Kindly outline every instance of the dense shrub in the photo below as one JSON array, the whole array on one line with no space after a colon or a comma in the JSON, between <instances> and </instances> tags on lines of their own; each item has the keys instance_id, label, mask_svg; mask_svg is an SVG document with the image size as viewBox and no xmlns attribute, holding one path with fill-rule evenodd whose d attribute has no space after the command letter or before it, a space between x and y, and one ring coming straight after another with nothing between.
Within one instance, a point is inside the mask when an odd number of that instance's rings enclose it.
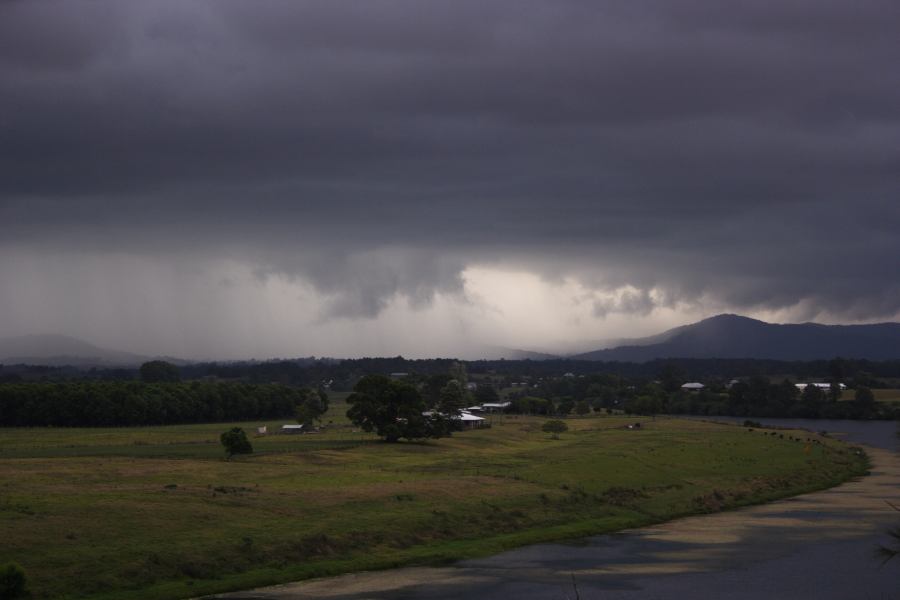
<instances>
[{"instance_id":1,"label":"dense shrub","mask_svg":"<svg viewBox=\"0 0 900 600\"><path fill-rule=\"evenodd\" d=\"M542 426L542 430L546 433L551 433L555 436L568 430L568 426L564 421L560 420L547 420Z\"/></svg>"},{"instance_id":2,"label":"dense shrub","mask_svg":"<svg viewBox=\"0 0 900 600\"><path fill-rule=\"evenodd\" d=\"M17 563L8 563L0 567L0 600L14 600L22 598L26 598L30 596L27 586L27 578L24 570Z\"/></svg>"}]
</instances>

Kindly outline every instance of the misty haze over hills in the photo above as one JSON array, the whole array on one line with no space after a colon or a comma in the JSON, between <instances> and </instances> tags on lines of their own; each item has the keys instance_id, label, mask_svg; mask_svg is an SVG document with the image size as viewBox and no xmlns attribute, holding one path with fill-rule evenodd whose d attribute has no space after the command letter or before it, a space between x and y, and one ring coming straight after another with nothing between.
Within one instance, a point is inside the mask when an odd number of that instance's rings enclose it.
<instances>
[{"instance_id":1,"label":"misty haze over hills","mask_svg":"<svg viewBox=\"0 0 900 600\"><path fill-rule=\"evenodd\" d=\"M568 356L571 360L641 362L664 358L739 358L785 360L815 360L837 357L877 360L900 359L900 322L861 325L775 324L732 314L722 314L691 324L674 328L650 337L621 340L614 347ZM169 357L153 357L99 347L79 339L61 335L28 335L0 339L0 362L85 367L133 366L154 358L162 358L180 365L189 362ZM476 355L461 357L470 360L542 360L562 358L558 355L496 346L482 346Z\"/></svg>"},{"instance_id":2,"label":"misty haze over hills","mask_svg":"<svg viewBox=\"0 0 900 600\"><path fill-rule=\"evenodd\" d=\"M99 347L80 339L63 335L26 335L13 337L0 338L0 363L15 364L37 364L53 366L75 366L80 367L103 366L133 366L157 358L128 352ZM164 358L171 362L181 364L187 361L168 357Z\"/></svg>"}]
</instances>

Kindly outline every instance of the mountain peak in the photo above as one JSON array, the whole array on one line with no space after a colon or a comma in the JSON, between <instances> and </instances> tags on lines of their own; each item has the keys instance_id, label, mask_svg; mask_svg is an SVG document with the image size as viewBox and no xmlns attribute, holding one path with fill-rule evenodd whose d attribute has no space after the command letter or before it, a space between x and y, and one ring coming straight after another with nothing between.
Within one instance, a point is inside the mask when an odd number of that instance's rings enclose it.
<instances>
[{"instance_id":1,"label":"mountain peak","mask_svg":"<svg viewBox=\"0 0 900 600\"><path fill-rule=\"evenodd\" d=\"M837 356L875 360L900 359L900 325L893 323L845 326L809 323L799 324L774 324L744 316L726 313L714 316L689 325L677 327L652 338L630 340L614 348L580 354L572 358L588 360L643 362L659 358L736 358L786 360L810 360L829 359ZM656 339L656 343L646 344L647 339Z\"/></svg>"},{"instance_id":2,"label":"mountain peak","mask_svg":"<svg viewBox=\"0 0 900 600\"><path fill-rule=\"evenodd\" d=\"M699 325L703 323L732 323L755 324L763 324L770 325L770 323L749 317L732 313L722 313L701 320L687 327Z\"/></svg>"}]
</instances>

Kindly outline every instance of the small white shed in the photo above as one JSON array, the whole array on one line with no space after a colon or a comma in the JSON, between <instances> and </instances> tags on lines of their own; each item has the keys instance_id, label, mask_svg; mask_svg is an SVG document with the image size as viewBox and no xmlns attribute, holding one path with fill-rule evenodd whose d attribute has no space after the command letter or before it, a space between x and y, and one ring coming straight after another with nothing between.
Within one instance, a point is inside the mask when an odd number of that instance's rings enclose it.
<instances>
[{"instance_id":1,"label":"small white shed","mask_svg":"<svg viewBox=\"0 0 900 600\"><path fill-rule=\"evenodd\" d=\"M480 417L467 412L461 412L458 418L462 421L463 429L473 429L482 427L485 420L483 417Z\"/></svg>"}]
</instances>

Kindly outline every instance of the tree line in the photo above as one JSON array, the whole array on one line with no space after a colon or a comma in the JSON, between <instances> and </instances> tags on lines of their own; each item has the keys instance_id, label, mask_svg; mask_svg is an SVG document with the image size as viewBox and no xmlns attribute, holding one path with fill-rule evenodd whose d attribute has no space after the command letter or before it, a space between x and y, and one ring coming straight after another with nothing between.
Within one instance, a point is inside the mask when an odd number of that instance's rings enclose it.
<instances>
[{"instance_id":1,"label":"tree line","mask_svg":"<svg viewBox=\"0 0 900 600\"><path fill-rule=\"evenodd\" d=\"M845 380L852 379L868 387L893 387L882 380L900 378L900 361L874 361L838 358L830 360L804 361L786 361L747 359L663 359L640 363L563 360L504 360L458 361L454 359L406 359L399 356L390 358L335 359L305 358L288 360L250 361L227 363L198 363L179 366L181 379L217 378L223 380L251 383L280 383L284 385L318 387L326 382L335 390L351 390L357 381L367 374L404 372L420 377L447 374L456 363L464 364L470 374L477 376L489 375L502 380L499 387L524 378L552 378L568 371L578 376L610 375L633 380L657 379L669 372L677 372L683 380L723 380L755 374L773 376L788 374L800 380L839 377ZM142 376L138 368L88 369L26 365L0 365L0 382L89 379L96 380L122 380L137 379Z\"/></svg>"},{"instance_id":2,"label":"tree line","mask_svg":"<svg viewBox=\"0 0 900 600\"><path fill-rule=\"evenodd\" d=\"M312 389L291 387L279 384L255 384L194 381L189 382L96 381L72 381L53 383L0 383L0 426L54 426L77 427L157 425L295 417L302 422L311 422L327 411L327 396Z\"/></svg>"},{"instance_id":3,"label":"tree line","mask_svg":"<svg viewBox=\"0 0 900 600\"><path fill-rule=\"evenodd\" d=\"M849 389L850 399L846 399L837 379L831 379L832 386L825 389L810 384L801 391L790 378L772 381L767 377L756 375L727 383L709 379L705 388L697 392L681 390L681 385L685 380L676 372L665 370L655 380L632 379L611 375L603 375L545 380L508 393L511 404L507 412L552 416L583 414L605 410L647 415L658 414L688 414L695 415L848 419L900 419L900 404L877 402L871 389L862 383L862 378L848 380L853 387Z\"/></svg>"},{"instance_id":4,"label":"tree line","mask_svg":"<svg viewBox=\"0 0 900 600\"><path fill-rule=\"evenodd\" d=\"M404 373L401 381L415 389L427 409L450 415L472 404L501 401L498 390L505 390L503 399L512 401L508 412L553 416L617 410L637 414L679 414L862 419L900 417L900 406L875 402L870 389L895 384L883 379L892 375L895 363L837 359L805 363L733 360L669 360L628 366L650 374L632 375L599 372L579 373L583 369L602 369L604 364L581 361L456 361L448 359L410 360L399 357L379 359L274 361L263 363L208 364L177 367L163 361L151 361L130 372L109 371L110 380L93 372L83 378L53 381L45 368L38 383L25 383L16 378L0 379L0 425L131 425L220 421L295 416L299 422L312 424L324 411L325 401L311 388L352 389L372 373ZM758 374L729 383L723 376L695 377L701 364L719 373L763 365L779 372L790 368L835 383L846 382L855 395L853 401L839 400L839 388L823 391L811 385L802 394L789 379ZM680 390L681 383L694 379L707 384L700 393ZM471 373L477 386L473 392L465 387ZM180 383L182 377L203 379Z\"/></svg>"},{"instance_id":5,"label":"tree line","mask_svg":"<svg viewBox=\"0 0 900 600\"><path fill-rule=\"evenodd\" d=\"M663 396L659 405L650 396L638 397L632 409L636 412L665 412L671 414L720 415L758 417L820 418L831 419L900 419L900 406L877 402L870 388L860 385L852 391L852 399L841 401L842 391L836 383L826 390L810 384L800 391L792 381L787 379L774 383L759 375L734 384L724 392L713 389L696 392L676 391Z\"/></svg>"}]
</instances>

